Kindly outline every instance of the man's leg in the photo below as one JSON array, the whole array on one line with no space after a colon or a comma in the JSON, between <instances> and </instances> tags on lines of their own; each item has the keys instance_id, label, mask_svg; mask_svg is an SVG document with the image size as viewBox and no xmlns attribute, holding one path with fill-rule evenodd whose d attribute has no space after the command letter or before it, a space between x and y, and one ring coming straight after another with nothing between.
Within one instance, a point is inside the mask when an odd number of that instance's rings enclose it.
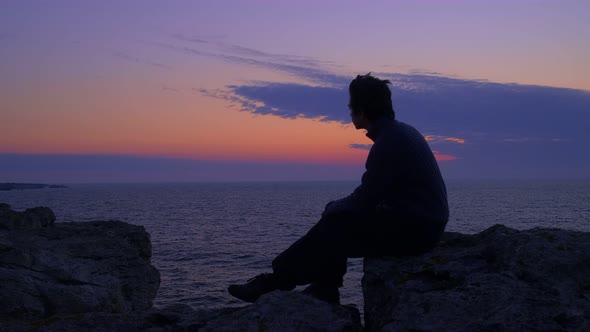
<instances>
[{"instance_id":1,"label":"man's leg","mask_svg":"<svg viewBox=\"0 0 590 332\"><path fill-rule=\"evenodd\" d=\"M301 238L273 260L272 264L274 273L262 275L243 285L233 285L228 289L232 295L241 299L252 302L264 293L278 289L292 289L297 285L313 283L317 289L325 289L332 295L338 296L338 287L342 286L343 276L346 272L347 257L359 257L367 255L374 251L372 237L374 227L372 218L347 213L324 217Z\"/></svg>"},{"instance_id":2,"label":"man's leg","mask_svg":"<svg viewBox=\"0 0 590 332\"><path fill-rule=\"evenodd\" d=\"M321 300L332 303L339 303L340 297L338 288L342 286L344 275L347 271L347 257L360 257L375 253L375 237L377 226L374 222L374 218L347 213L324 217L304 236L277 257L273 262L273 269L276 275L289 280L297 285L310 284L303 292Z\"/></svg>"},{"instance_id":3,"label":"man's leg","mask_svg":"<svg viewBox=\"0 0 590 332\"><path fill-rule=\"evenodd\" d=\"M373 243L369 235L373 229L370 218L348 213L328 216L321 219L307 233L274 259L272 263L274 273L280 278L296 285L303 285L316 282L341 286L347 267L347 257L360 257L366 255L372 248Z\"/></svg>"}]
</instances>

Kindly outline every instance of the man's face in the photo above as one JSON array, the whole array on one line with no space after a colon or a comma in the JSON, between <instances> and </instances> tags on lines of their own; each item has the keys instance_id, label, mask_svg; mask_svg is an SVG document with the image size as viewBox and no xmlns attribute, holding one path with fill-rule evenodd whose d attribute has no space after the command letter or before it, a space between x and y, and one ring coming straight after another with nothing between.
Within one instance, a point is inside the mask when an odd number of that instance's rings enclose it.
<instances>
[{"instance_id":1,"label":"man's face","mask_svg":"<svg viewBox=\"0 0 590 332\"><path fill-rule=\"evenodd\" d=\"M350 115L352 122L356 129L367 129L367 120L363 112L362 111L358 112L355 112L352 108L350 104L348 106L350 111Z\"/></svg>"}]
</instances>

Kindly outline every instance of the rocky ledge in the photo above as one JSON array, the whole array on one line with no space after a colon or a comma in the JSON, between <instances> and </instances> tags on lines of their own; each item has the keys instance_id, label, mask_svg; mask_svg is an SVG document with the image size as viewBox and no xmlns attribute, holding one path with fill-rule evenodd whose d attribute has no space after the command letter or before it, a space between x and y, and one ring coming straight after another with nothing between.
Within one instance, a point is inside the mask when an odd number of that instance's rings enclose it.
<instances>
[{"instance_id":1,"label":"rocky ledge","mask_svg":"<svg viewBox=\"0 0 590 332\"><path fill-rule=\"evenodd\" d=\"M0 204L0 292L2 299L0 303L0 321L38 320L52 316L93 312L126 313L150 308L156 295L160 280L159 273L150 263L151 245L149 235L142 226L136 226L116 221L102 221L82 223L54 223L55 216L49 208L39 207L20 212L13 211L8 204Z\"/></svg>"},{"instance_id":2,"label":"rocky ledge","mask_svg":"<svg viewBox=\"0 0 590 332\"><path fill-rule=\"evenodd\" d=\"M334 306L296 292L275 292L261 297L256 304L243 307L212 310L195 309L182 303L163 308L151 308L160 283L159 272L149 263L152 251L149 235L143 227L116 221L104 221L69 223L54 223L56 217L49 208L39 207L20 212L11 210L9 205L0 203L0 316L0 331L237 331L358 331L362 329L358 309L344 306Z\"/></svg>"},{"instance_id":3,"label":"rocky ledge","mask_svg":"<svg viewBox=\"0 0 590 332\"><path fill-rule=\"evenodd\" d=\"M362 331L359 313L355 308L328 304L296 292L274 292L263 296L254 304L242 307L211 310L193 308L182 303L159 309L150 307L159 286L159 272L150 264L151 248L149 236L142 227L115 221L72 223L54 223L55 217L48 208L36 208L21 212L12 211L8 205L0 204L0 323L3 331L334 331ZM519 231L498 225L475 235L447 233L438 247L425 255L402 258L365 258L365 274L362 285L365 299L365 331L590 331L590 233L551 229L536 229Z\"/></svg>"},{"instance_id":4,"label":"rocky ledge","mask_svg":"<svg viewBox=\"0 0 590 332\"><path fill-rule=\"evenodd\" d=\"M536 228L531 230L519 231L500 225L496 225L478 234L470 235L447 233L437 248L423 256L403 258L366 258L364 264L363 288L365 304L365 324L368 331L590 331L590 233L553 229Z\"/></svg>"}]
</instances>

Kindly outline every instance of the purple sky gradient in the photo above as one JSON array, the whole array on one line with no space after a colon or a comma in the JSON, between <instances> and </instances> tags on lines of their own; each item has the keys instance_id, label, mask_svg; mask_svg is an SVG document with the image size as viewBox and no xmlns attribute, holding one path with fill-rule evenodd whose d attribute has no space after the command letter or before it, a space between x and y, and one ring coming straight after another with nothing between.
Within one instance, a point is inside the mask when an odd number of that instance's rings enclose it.
<instances>
[{"instance_id":1,"label":"purple sky gradient","mask_svg":"<svg viewBox=\"0 0 590 332\"><path fill-rule=\"evenodd\" d=\"M470 78L590 89L590 73L586 59L590 57L589 2L581 1L374 1L361 4L357 1L169 1L58 1L42 2L26 1L3 1L0 26L6 52L4 61L22 63L23 54L38 59L40 51L50 59L60 58L68 64L77 53L86 53L131 50L141 52L141 41L171 41L178 34L206 40L228 42L273 53L317 58L353 71L364 70L368 67L389 67L395 70L424 70ZM168 54L151 49L148 55L164 62L177 62ZM86 65L98 65L89 60ZM81 57L80 62L88 59Z\"/></svg>"},{"instance_id":2,"label":"purple sky gradient","mask_svg":"<svg viewBox=\"0 0 590 332\"><path fill-rule=\"evenodd\" d=\"M321 179L326 169L341 169L334 178L358 178L362 170L363 150L349 148L369 144L362 133L348 129L341 139L317 148L310 145L340 134L346 113L346 83L357 74L371 71L383 77L399 77L392 87L394 105L400 106L399 116L428 135L463 138L466 144L431 142L433 149L458 158L440 163L447 177L590 177L590 158L583 151L588 142L590 104L588 94L590 82L590 2L584 1L356 1L47 1L8 0L0 2L0 157L5 163L0 181L104 181L110 168L105 168L102 173L82 162L69 180L66 171L25 168L16 161L49 159L67 169L75 156L101 156L106 161L120 161L116 179L167 180L163 175L136 176L116 155L137 155L136 164L153 165L153 158L188 156L195 170L185 173L186 180L253 179ZM254 170L241 173L239 165L273 161L271 169L261 165L259 177ZM221 161L233 166L214 176L204 165ZM273 141L286 147L282 150L273 145L272 130L293 134ZM162 175L178 166L164 158ZM304 133L309 141L300 142L296 133ZM503 83L498 85L482 85L480 80ZM335 153L323 159L322 151ZM408 93L420 88L420 95Z\"/></svg>"}]
</instances>

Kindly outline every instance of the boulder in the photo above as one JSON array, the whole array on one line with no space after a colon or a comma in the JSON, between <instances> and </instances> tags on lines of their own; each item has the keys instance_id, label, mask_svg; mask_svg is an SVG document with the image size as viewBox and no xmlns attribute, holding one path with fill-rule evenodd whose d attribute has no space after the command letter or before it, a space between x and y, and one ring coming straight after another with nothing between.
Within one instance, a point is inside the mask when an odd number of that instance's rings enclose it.
<instances>
[{"instance_id":1,"label":"boulder","mask_svg":"<svg viewBox=\"0 0 590 332\"><path fill-rule=\"evenodd\" d=\"M0 203L0 229L32 229L44 227L47 227L53 224L56 219L55 215L52 210L46 207L37 207L28 209L23 212L12 211L10 205L4 203Z\"/></svg>"},{"instance_id":2,"label":"boulder","mask_svg":"<svg viewBox=\"0 0 590 332\"><path fill-rule=\"evenodd\" d=\"M363 280L365 327L367 331L590 331L590 233L556 229L537 228L521 231L497 225L478 234L466 235L455 233L446 233L440 245L431 252L415 257L366 258L364 262L364 275Z\"/></svg>"},{"instance_id":3,"label":"boulder","mask_svg":"<svg viewBox=\"0 0 590 332\"><path fill-rule=\"evenodd\" d=\"M196 331L358 331L362 329L359 312L356 308L329 304L297 292L274 292L263 296L254 304L238 308L196 309L180 303L163 308L152 308L152 302L156 295L160 280L158 271L150 264L151 246L149 235L144 228L117 221L102 221L75 223L52 223L36 222L40 220L50 220L53 213L48 208L36 208L21 212L12 211L7 204L0 204L0 221L14 226L13 219L24 220L35 227L0 227L0 323L2 331Z\"/></svg>"},{"instance_id":4,"label":"boulder","mask_svg":"<svg viewBox=\"0 0 590 332\"><path fill-rule=\"evenodd\" d=\"M49 208L35 208L20 212L13 211L4 203L0 208L0 224L9 226L0 229L0 321L22 320L31 321L53 316L94 312L115 313L128 313L150 308L155 297L160 283L159 272L150 264L151 246L149 235L143 227L116 221L102 221L75 223L53 223L55 217ZM21 226L12 227L22 221Z\"/></svg>"}]
</instances>

